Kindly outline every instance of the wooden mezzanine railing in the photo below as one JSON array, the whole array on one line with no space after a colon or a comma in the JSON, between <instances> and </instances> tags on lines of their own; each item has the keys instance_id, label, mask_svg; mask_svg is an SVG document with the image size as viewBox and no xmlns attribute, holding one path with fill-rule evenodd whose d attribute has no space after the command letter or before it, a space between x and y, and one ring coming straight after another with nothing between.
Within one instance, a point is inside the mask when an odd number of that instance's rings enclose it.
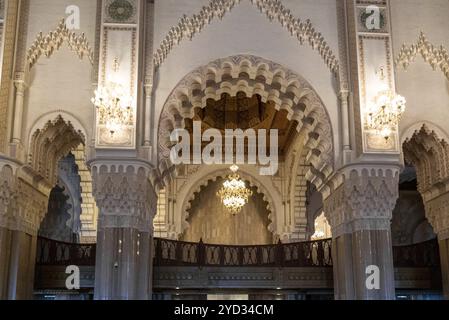
<instances>
[{"instance_id":1,"label":"wooden mezzanine railing","mask_svg":"<svg viewBox=\"0 0 449 320\"><path fill-rule=\"evenodd\" d=\"M331 240L326 240L288 244L283 244L252 246L240 246L218 245L205 244L201 241L197 243L182 242L162 239L155 239L155 266L175 266L224 267L332 267Z\"/></svg>"},{"instance_id":2,"label":"wooden mezzanine railing","mask_svg":"<svg viewBox=\"0 0 449 320\"><path fill-rule=\"evenodd\" d=\"M155 238L154 243L154 266L167 266L229 267L332 267L332 239L286 244L279 243L271 245L249 246L234 246L205 244L201 241L197 243L184 242ZM65 266L69 265L86 266L95 266L96 244L73 244L51 240L39 237L37 252L37 265L44 266ZM402 268L415 268L438 267L440 264L438 243L435 239L415 245L393 247L394 266Z\"/></svg>"}]
</instances>

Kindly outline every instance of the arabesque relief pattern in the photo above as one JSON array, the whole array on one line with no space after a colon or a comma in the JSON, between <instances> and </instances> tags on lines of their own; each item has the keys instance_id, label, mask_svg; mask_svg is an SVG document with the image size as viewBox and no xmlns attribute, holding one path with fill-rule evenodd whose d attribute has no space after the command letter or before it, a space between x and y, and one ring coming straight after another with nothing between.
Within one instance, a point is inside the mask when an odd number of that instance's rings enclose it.
<instances>
[{"instance_id":1,"label":"arabesque relief pattern","mask_svg":"<svg viewBox=\"0 0 449 320\"><path fill-rule=\"evenodd\" d=\"M41 190L31 185L24 180L18 177L11 166L4 165L0 172L0 227L10 230L20 231L32 235L37 235L39 227L47 211L48 197L50 190L45 188Z\"/></svg>"},{"instance_id":2,"label":"arabesque relief pattern","mask_svg":"<svg viewBox=\"0 0 449 320\"><path fill-rule=\"evenodd\" d=\"M65 19L62 19L59 23L58 27L44 36L42 32L40 32L31 46L28 50L27 57L30 69L34 66L42 55L46 56L48 58L52 56L55 52L59 50L64 43L66 43L70 49L77 54L80 59L86 57L92 65L94 62L94 53L84 33L78 35L67 28Z\"/></svg>"},{"instance_id":3,"label":"arabesque relief pattern","mask_svg":"<svg viewBox=\"0 0 449 320\"><path fill-rule=\"evenodd\" d=\"M406 70L409 68L410 64L414 62L419 54L420 54L426 63L430 64L434 71L439 68L449 81L449 53L447 49L442 45L438 46L433 45L427 38L425 34L421 31L418 41L410 46L404 44L401 49L396 60L396 64Z\"/></svg>"}]
</instances>

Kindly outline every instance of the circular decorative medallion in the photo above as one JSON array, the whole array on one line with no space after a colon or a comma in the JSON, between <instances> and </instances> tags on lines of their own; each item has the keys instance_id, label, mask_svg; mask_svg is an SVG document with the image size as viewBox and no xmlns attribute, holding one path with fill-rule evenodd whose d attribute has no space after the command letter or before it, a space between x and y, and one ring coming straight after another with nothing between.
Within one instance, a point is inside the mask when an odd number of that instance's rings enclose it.
<instances>
[{"instance_id":1,"label":"circular decorative medallion","mask_svg":"<svg viewBox=\"0 0 449 320\"><path fill-rule=\"evenodd\" d=\"M128 1L124 0L115 0L109 5L108 10L110 17L119 22L123 22L128 20L133 16L134 12L134 8L132 4Z\"/></svg>"}]
</instances>

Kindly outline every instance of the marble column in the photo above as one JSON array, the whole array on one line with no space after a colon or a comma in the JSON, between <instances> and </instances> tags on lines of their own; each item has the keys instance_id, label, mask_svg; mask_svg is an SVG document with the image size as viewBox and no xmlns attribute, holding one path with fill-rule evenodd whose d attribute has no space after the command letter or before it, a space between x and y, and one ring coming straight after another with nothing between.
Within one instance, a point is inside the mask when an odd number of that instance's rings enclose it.
<instances>
[{"instance_id":1,"label":"marble column","mask_svg":"<svg viewBox=\"0 0 449 320\"><path fill-rule=\"evenodd\" d=\"M136 164L124 165L120 164L114 165L104 165L96 163L93 167L94 194L99 209L95 285L95 300L145 300L151 298L152 281L151 272L152 260L153 220L156 210L157 195L149 178L149 168Z\"/></svg>"},{"instance_id":2,"label":"marble column","mask_svg":"<svg viewBox=\"0 0 449 320\"><path fill-rule=\"evenodd\" d=\"M325 214L332 227L333 241L334 284L335 296L336 300L395 300L394 268L393 263L391 232L390 226L392 215L398 196L398 187L399 167L386 167L366 168L362 166L347 167L336 176L332 184L334 189L326 195L324 203ZM378 274L378 287L375 280Z\"/></svg>"}]
</instances>

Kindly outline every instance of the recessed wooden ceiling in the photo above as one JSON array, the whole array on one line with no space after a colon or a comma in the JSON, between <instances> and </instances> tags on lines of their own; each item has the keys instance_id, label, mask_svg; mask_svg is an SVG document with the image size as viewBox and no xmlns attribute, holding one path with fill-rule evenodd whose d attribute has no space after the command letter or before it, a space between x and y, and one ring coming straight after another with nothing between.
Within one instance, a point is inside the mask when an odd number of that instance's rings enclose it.
<instances>
[{"instance_id":1,"label":"recessed wooden ceiling","mask_svg":"<svg viewBox=\"0 0 449 320\"><path fill-rule=\"evenodd\" d=\"M287 111L283 110L279 111L275 109L275 104L271 101L264 103L259 95L248 97L243 93L239 93L236 97L231 97L227 94L223 94L221 100L217 101L212 99L208 100L205 108L201 109L197 108L193 119L185 119L186 128L191 134L193 131L193 121L200 121L202 125L202 132L211 128L220 130L224 134L225 129L243 129L241 130L253 129L257 130L262 129L267 129L267 144L269 144L269 129L277 129L279 133L279 155L283 156L294 138L296 133L297 121L290 121L287 117Z\"/></svg>"}]
</instances>

